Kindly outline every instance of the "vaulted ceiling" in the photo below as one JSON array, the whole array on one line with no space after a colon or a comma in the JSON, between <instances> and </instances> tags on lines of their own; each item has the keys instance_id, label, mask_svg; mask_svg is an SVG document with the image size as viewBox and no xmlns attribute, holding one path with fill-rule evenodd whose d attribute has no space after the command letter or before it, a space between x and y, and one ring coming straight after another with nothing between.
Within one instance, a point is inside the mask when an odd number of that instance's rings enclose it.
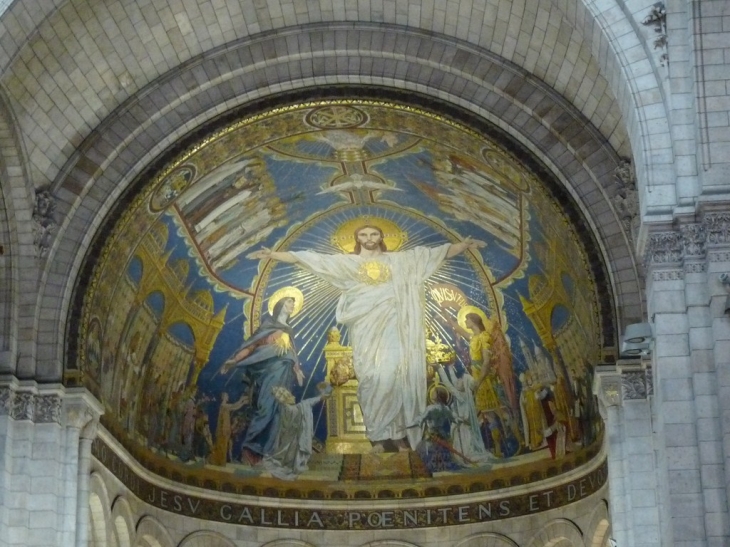
<instances>
[{"instance_id":1,"label":"vaulted ceiling","mask_svg":"<svg viewBox=\"0 0 730 547\"><path fill-rule=\"evenodd\" d=\"M106 215L135 178L201 127L235 108L298 89L307 98L337 94L336 84L397 89L451 103L497 126L536 157L555 176L576 203L604 261L618 325L642 315L638 270L633 256L631 234L614 206L614 198L624 190L613 174L624 158L632 158L640 175L653 163L665 165L670 152L661 89L654 78L656 56L645 43L650 31L638 23L650 4L633 6L565 0L537 3L524 1L416 2L359 1L355 2L239 2L58 0L11 3L0 19L0 49L4 220L1 224L13 255L13 267L4 273L9 285L5 352L13 356L11 368L22 375L57 380L63 371L64 337L73 292L85 256ZM48 187L56 203L49 232L40 246L29 223L37 191ZM28 270L40 279L41 290L24 291Z\"/></svg>"}]
</instances>

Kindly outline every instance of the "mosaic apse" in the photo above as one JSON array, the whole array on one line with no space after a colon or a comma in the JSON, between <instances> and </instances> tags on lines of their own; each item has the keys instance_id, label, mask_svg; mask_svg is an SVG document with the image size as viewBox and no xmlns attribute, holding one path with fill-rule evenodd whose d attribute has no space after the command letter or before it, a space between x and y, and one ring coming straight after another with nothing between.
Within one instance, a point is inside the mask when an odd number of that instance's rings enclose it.
<instances>
[{"instance_id":1,"label":"mosaic apse","mask_svg":"<svg viewBox=\"0 0 730 547\"><path fill-rule=\"evenodd\" d=\"M414 497L496 489L539 481L577 468L598 454L602 436L601 423L591 390L593 366L600 358L601 341L597 296L589 264L570 223L536 176L499 145L452 121L409 107L370 101L336 101L296 105L241 120L211 135L169 163L132 202L108 235L84 298L78 343L80 380L105 404L104 426L150 471L180 482L215 490L267 496L341 498Z\"/></svg>"}]
</instances>

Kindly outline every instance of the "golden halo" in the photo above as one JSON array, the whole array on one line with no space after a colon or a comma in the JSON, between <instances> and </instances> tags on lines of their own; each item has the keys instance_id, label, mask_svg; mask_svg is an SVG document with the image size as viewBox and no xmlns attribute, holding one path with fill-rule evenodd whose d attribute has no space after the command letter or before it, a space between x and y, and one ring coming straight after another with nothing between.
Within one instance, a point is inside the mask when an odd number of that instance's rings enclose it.
<instances>
[{"instance_id":1,"label":"golden halo","mask_svg":"<svg viewBox=\"0 0 730 547\"><path fill-rule=\"evenodd\" d=\"M441 390L445 392L447 396L447 400L446 405L450 404L451 402L452 395L444 385L436 383L429 388L428 393L428 397L430 404L435 404L437 400L436 395L437 390Z\"/></svg>"},{"instance_id":2,"label":"golden halo","mask_svg":"<svg viewBox=\"0 0 730 547\"><path fill-rule=\"evenodd\" d=\"M460 308L457 317L457 321L459 325L462 329L468 330L466 323L466 316L471 313L477 314L482 320L486 330L489 331L489 327L492 321L488 318L483 310L472 305L467 305Z\"/></svg>"},{"instance_id":3,"label":"golden halo","mask_svg":"<svg viewBox=\"0 0 730 547\"><path fill-rule=\"evenodd\" d=\"M395 222L379 217L364 215L346 221L338 227L331 237L331 243L347 253L352 253L355 248L355 242L354 231L362 226L367 225L375 226L381 229L384 235L384 240L388 251L397 251L407 240L407 233L400 229Z\"/></svg>"},{"instance_id":4,"label":"golden halo","mask_svg":"<svg viewBox=\"0 0 730 547\"><path fill-rule=\"evenodd\" d=\"M268 302L268 311L270 315L273 315L273 311L278 301L284 298L290 297L294 299L294 309L290 316L291 317L295 316L302 309L304 298L303 293L298 288L291 286L280 288L270 296Z\"/></svg>"}]
</instances>

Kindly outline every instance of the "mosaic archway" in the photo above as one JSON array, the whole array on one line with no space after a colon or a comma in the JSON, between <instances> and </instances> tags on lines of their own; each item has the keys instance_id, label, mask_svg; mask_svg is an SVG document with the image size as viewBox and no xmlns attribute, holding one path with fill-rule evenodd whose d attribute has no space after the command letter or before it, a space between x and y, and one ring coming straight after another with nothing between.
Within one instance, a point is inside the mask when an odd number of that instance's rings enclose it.
<instances>
[{"instance_id":1,"label":"mosaic archway","mask_svg":"<svg viewBox=\"0 0 730 547\"><path fill-rule=\"evenodd\" d=\"M107 239L85 296L78 340L81 381L106 404L105 425L142 464L155 473L188 484L243 494L337 498L409 497L461 493L532 483L573 470L597 455L603 431L591 391L593 365L599 360L602 340L597 291L586 254L568 218L535 174L498 144L453 121L422 110L377 101L330 101L287 106L241 120L203 138L160 170L125 211Z\"/></svg>"}]
</instances>

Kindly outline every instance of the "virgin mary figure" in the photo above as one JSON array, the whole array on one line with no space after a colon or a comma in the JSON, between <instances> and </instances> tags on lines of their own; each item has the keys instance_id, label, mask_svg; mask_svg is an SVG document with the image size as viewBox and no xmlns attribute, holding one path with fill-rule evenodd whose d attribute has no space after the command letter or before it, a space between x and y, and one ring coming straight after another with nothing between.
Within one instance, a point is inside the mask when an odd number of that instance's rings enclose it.
<instances>
[{"instance_id":1,"label":"virgin mary figure","mask_svg":"<svg viewBox=\"0 0 730 547\"><path fill-rule=\"evenodd\" d=\"M234 368L242 371L245 383L251 386L253 413L242 444L244 460L252 465L258 464L264 456L271 454L275 441L279 418L278 408L279 404L273 394L275 388L292 389L295 381L301 386L304 379L294 342L294 335L288 320L302 308L303 296L300 290L293 287L287 287L276 292L269 300L269 312L253 335L244 342L231 358L224 362L221 372L226 373Z\"/></svg>"}]
</instances>

